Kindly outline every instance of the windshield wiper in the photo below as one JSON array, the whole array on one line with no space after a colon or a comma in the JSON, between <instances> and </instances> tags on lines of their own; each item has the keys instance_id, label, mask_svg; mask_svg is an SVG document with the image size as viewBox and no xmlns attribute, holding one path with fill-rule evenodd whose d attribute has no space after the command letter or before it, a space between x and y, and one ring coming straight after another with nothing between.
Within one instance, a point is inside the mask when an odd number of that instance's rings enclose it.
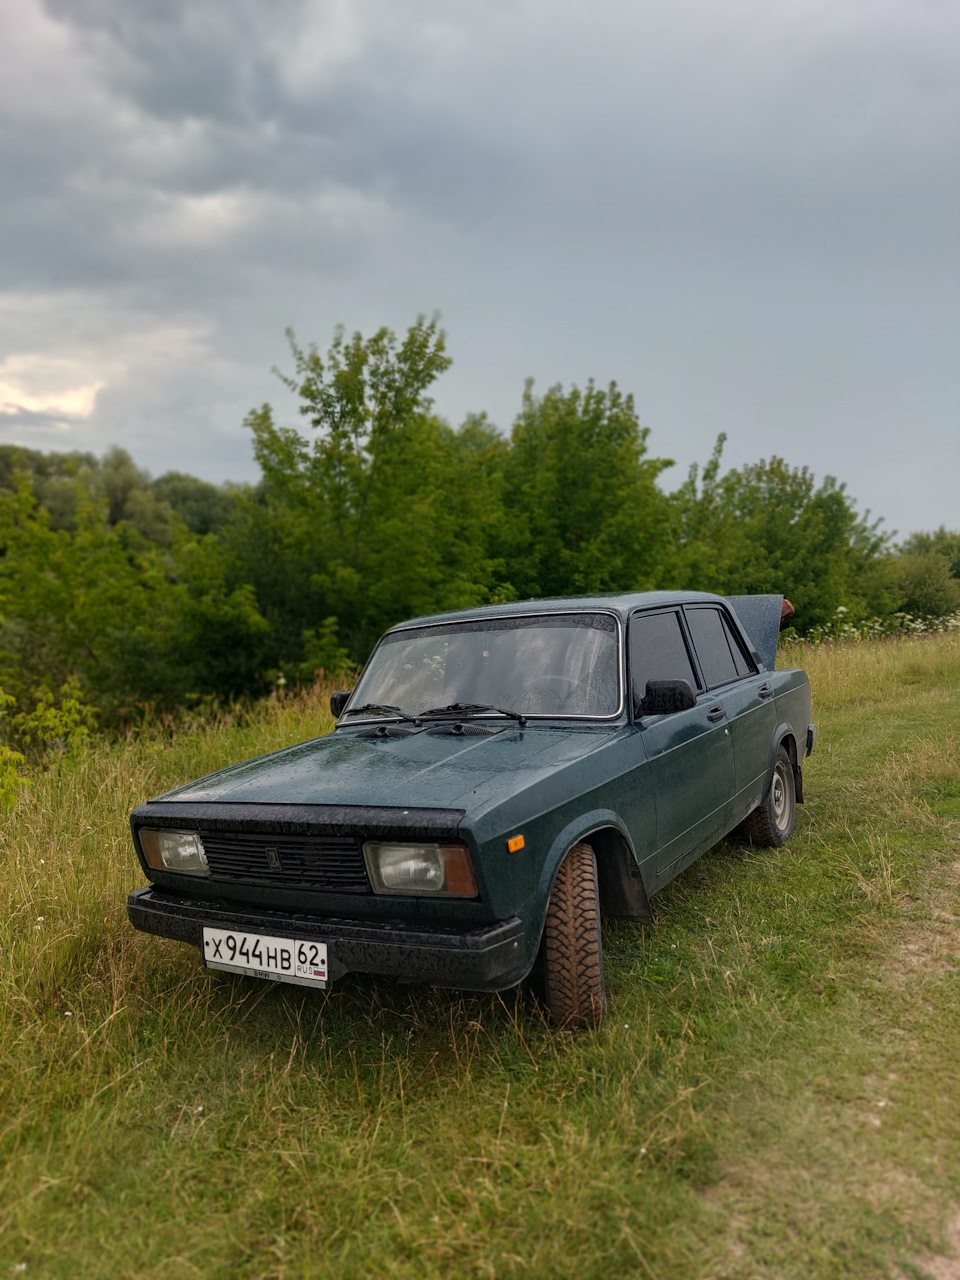
<instances>
[{"instance_id":1,"label":"windshield wiper","mask_svg":"<svg viewBox=\"0 0 960 1280\"><path fill-rule=\"evenodd\" d=\"M494 712L516 720L520 727L524 727L528 721L523 714L489 704L469 703L461 703L457 702L443 707L432 708L420 713L421 718L452 714Z\"/></svg>"},{"instance_id":2,"label":"windshield wiper","mask_svg":"<svg viewBox=\"0 0 960 1280\"><path fill-rule=\"evenodd\" d=\"M400 707L390 704L366 703L358 707L350 707L345 714L378 713L387 713L396 715L401 719L418 725L420 721L418 716L405 712Z\"/></svg>"}]
</instances>

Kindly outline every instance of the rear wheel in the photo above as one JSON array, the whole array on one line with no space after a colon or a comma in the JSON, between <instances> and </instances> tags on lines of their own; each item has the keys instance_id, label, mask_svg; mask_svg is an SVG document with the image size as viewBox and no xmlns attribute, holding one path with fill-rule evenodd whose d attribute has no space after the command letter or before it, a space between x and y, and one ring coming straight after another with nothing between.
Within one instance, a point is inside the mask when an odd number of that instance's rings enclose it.
<instances>
[{"instance_id":1,"label":"rear wheel","mask_svg":"<svg viewBox=\"0 0 960 1280\"><path fill-rule=\"evenodd\" d=\"M779 746L770 788L766 798L742 823L743 833L751 843L768 847L780 847L789 839L794 830L796 811L796 788L792 763L786 748Z\"/></svg>"},{"instance_id":2,"label":"rear wheel","mask_svg":"<svg viewBox=\"0 0 960 1280\"><path fill-rule=\"evenodd\" d=\"M570 849L557 873L547 910L542 951L545 998L551 1021L570 1029L594 1026L601 1021L607 1009L603 973L599 899L595 856L591 845L580 843Z\"/></svg>"}]
</instances>

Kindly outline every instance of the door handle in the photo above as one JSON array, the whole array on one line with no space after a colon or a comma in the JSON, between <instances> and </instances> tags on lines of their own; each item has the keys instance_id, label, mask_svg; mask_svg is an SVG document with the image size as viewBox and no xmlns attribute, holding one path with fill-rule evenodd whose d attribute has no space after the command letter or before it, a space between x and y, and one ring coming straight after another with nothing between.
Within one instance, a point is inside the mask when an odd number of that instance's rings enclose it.
<instances>
[{"instance_id":1,"label":"door handle","mask_svg":"<svg viewBox=\"0 0 960 1280\"><path fill-rule=\"evenodd\" d=\"M773 690L770 684L765 682L757 689L758 696L765 699L773 696Z\"/></svg>"},{"instance_id":2,"label":"door handle","mask_svg":"<svg viewBox=\"0 0 960 1280\"><path fill-rule=\"evenodd\" d=\"M716 723L726 717L726 710L721 706L716 706L707 711L707 718L711 723Z\"/></svg>"}]
</instances>

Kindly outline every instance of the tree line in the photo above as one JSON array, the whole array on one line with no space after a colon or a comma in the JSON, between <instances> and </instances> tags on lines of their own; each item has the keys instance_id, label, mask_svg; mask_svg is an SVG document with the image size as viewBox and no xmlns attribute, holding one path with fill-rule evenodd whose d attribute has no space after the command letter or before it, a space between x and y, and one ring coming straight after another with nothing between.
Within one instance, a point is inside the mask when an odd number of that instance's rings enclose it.
<instances>
[{"instance_id":1,"label":"tree line","mask_svg":"<svg viewBox=\"0 0 960 1280\"><path fill-rule=\"evenodd\" d=\"M435 413L429 391L450 362L438 320L420 318L400 337L384 328L369 337L337 331L325 355L290 338L292 370L281 376L302 421L286 426L267 403L247 415L260 482L217 486L177 471L152 479L119 447L99 459L88 453L42 453L11 445L0 447L0 742L30 752L93 726L121 727L153 712L256 695L360 664L386 626L415 615L524 598L664 588L703 589L722 593L785 592L794 604L799 634L828 626L841 608L847 621L941 615L960 610L960 533L916 534L899 548L831 476L821 480L775 456L738 469L723 470L721 435L711 457L672 492L660 482L671 460L653 456L633 399L616 386L552 387L539 395L528 381L512 431L503 435L480 413L454 429Z\"/></svg>"}]
</instances>

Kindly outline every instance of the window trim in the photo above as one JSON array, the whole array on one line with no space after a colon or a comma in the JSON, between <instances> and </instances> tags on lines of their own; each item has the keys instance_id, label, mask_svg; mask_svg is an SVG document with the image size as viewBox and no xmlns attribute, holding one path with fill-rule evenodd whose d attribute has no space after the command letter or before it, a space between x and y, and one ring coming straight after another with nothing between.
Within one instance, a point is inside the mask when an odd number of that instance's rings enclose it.
<instances>
[{"instance_id":1,"label":"window trim","mask_svg":"<svg viewBox=\"0 0 960 1280\"><path fill-rule=\"evenodd\" d=\"M609 723L622 718L626 703L626 651L623 621L617 611L604 607L574 609L558 609L482 614L459 619L460 622L478 623L521 618L572 617L587 615L602 615L614 619L618 658L617 666L618 700L616 711L605 715L577 713L522 713L527 721L540 721L565 720ZM410 621L391 628L380 637L358 678L355 690L359 688L370 664L386 638L408 631L432 628L454 628L458 623L448 619L429 622ZM352 718L345 724L341 718L336 728L349 728L375 722L399 722L396 715L367 713L364 717ZM494 718L496 712L472 713L472 719ZM505 723L514 723L501 716L500 720ZM349 700L343 711L349 710Z\"/></svg>"},{"instance_id":2,"label":"window trim","mask_svg":"<svg viewBox=\"0 0 960 1280\"><path fill-rule=\"evenodd\" d=\"M747 679L760 673L751 649L747 647L744 641L744 634L737 621L727 609L722 609L721 613L729 631L730 636L740 652L747 667L747 673L743 676L738 676L738 679Z\"/></svg>"}]
</instances>

